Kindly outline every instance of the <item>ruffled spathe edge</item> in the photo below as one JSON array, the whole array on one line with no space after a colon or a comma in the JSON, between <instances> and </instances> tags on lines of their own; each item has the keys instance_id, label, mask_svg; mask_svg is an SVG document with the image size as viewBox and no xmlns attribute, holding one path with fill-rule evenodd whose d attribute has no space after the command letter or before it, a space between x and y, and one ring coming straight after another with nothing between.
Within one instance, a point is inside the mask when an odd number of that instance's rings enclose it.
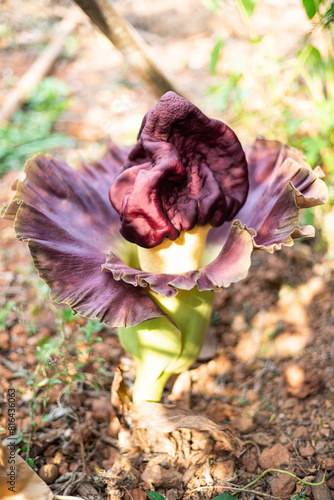
<instances>
[{"instance_id":1,"label":"ruffled spathe edge","mask_svg":"<svg viewBox=\"0 0 334 500\"><path fill-rule=\"evenodd\" d=\"M295 238L314 236L314 226L300 226L299 221L299 215L300 209L323 204L327 202L328 196L326 185L318 176L324 176L320 168L313 170L303 165L288 157L281 166L281 172L288 171L293 172L310 196L297 189L290 180L286 180L285 186L276 200L272 201L272 189L268 188L268 193L263 197L269 200L267 210L263 210L264 216L257 230L247 224L247 207L240 211L240 220L236 220L232 223L226 240L218 256L209 264L199 269L180 274L154 274L129 267L109 250L106 262L102 267L103 271L112 273L114 279L130 284L135 287L148 288L155 292L168 297L178 294L178 289L189 290L196 286L201 291L217 291L243 279L247 276L251 263L251 253L256 249L271 253L285 246L293 246ZM273 190L276 185L272 183Z\"/></svg>"},{"instance_id":2,"label":"ruffled spathe edge","mask_svg":"<svg viewBox=\"0 0 334 500\"><path fill-rule=\"evenodd\" d=\"M141 287L145 288L149 287L152 291L168 297L174 296L178 293L178 289L183 290L191 290L196 284L200 291L218 291L223 287L228 287L231 283L239 281L247 276L247 273L250 266L250 257L253 248L251 232L241 226L240 221L236 220L233 223L227 240L219 255L213 262L202 268L181 274L159 274L151 273L132 268L123 263L116 255L109 251L107 255L106 263L102 266L103 271L111 273L116 280L130 284L135 287Z\"/></svg>"},{"instance_id":3,"label":"ruffled spathe edge","mask_svg":"<svg viewBox=\"0 0 334 500\"><path fill-rule=\"evenodd\" d=\"M111 240L109 231L115 230L118 216L107 201L108 186L107 181L113 175L114 163L118 161L119 149L113 146L107 165L101 161L97 168L103 175L99 176L93 171L93 167L85 166L83 173L73 170L65 164L49 156L38 155L26 163L26 180L15 184L17 191L14 200L2 208L2 216L7 219L14 220L14 227L17 238L28 243L33 262L42 280L49 286L51 299L57 303L64 303L71 307L73 312L115 326L131 326L153 318L164 317L170 319L147 293L123 282L116 282L111 274L101 273L101 267L105 260L106 247ZM89 220L97 221L95 225L86 225ZM113 155L113 149L117 152L116 159Z\"/></svg>"},{"instance_id":4,"label":"ruffled spathe edge","mask_svg":"<svg viewBox=\"0 0 334 500\"><path fill-rule=\"evenodd\" d=\"M256 181L242 210L237 214L238 220L222 228L222 232L229 228L227 237L211 262L201 268L177 275L147 273L127 266L113 253L106 254L108 248L115 248L119 238L119 217L108 201L108 188L126 155L124 150L111 145L108 150L108 158L91 167L86 165L78 172L50 156L38 155L27 163L25 181L16 183L16 198L3 208L3 217L14 220L17 238L27 242L35 265L41 277L51 289L51 298L58 303L65 303L84 316L115 326L131 326L153 318L164 317L170 319L150 296L149 290L168 296L174 296L180 290L189 290L196 286L201 291L218 291L246 277L251 264L251 253L257 248L271 253L285 246L292 246L294 238L314 235L313 226L299 226L299 209L326 203L328 197L326 187L319 177L323 175L319 169L311 170L309 166L290 157L271 170L267 168L266 181L259 197L258 191L260 184ZM257 178L261 178L261 168L256 169Z\"/></svg>"}]
</instances>

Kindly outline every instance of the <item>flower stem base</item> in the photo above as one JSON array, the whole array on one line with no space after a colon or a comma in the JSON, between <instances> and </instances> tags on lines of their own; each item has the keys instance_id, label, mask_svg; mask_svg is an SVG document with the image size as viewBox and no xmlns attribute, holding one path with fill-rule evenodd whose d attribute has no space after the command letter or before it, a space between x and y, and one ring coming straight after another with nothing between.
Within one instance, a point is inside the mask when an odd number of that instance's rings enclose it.
<instances>
[{"instance_id":1,"label":"flower stem base","mask_svg":"<svg viewBox=\"0 0 334 500\"><path fill-rule=\"evenodd\" d=\"M196 289L188 291L180 290L177 296L169 298L154 294L152 296L173 321L175 324L165 317L153 319L132 327L118 329L120 341L124 348L130 353L137 363L137 375L134 386L133 397L134 402L139 401L160 401L164 386L170 376L174 373L180 373L188 369L196 359L201 349L210 320L214 296L214 292L200 292Z\"/></svg>"}]
</instances>

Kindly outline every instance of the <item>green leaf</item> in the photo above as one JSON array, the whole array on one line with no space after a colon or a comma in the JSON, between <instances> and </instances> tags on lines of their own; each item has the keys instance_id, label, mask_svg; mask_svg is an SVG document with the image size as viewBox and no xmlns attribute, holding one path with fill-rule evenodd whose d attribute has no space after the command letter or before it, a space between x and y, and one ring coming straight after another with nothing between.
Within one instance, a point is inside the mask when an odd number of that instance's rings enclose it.
<instances>
[{"instance_id":1,"label":"green leaf","mask_svg":"<svg viewBox=\"0 0 334 500\"><path fill-rule=\"evenodd\" d=\"M51 379L50 382L52 384L61 384L62 382L61 380L57 379Z\"/></svg>"},{"instance_id":2,"label":"green leaf","mask_svg":"<svg viewBox=\"0 0 334 500\"><path fill-rule=\"evenodd\" d=\"M79 318L79 316L78 314L74 314L71 309L64 309L62 312L63 317L63 321L66 322L76 321L77 318Z\"/></svg>"},{"instance_id":3,"label":"green leaf","mask_svg":"<svg viewBox=\"0 0 334 500\"><path fill-rule=\"evenodd\" d=\"M228 493L224 493L222 494L221 494L215 497L213 500L236 500L236 497Z\"/></svg>"},{"instance_id":4,"label":"green leaf","mask_svg":"<svg viewBox=\"0 0 334 500\"><path fill-rule=\"evenodd\" d=\"M244 8L249 18L250 17L251 17L253 13L256 3L256 1L254 0L240 0L240 1Z\"/></svg>"},{"instance_id":5,"label":"green leaf","mask_svg":"<svg viewBox=\"0 0 334 500\"><path fill-rule=\"evenodd\" d=\"M47 363L47 358L59 352L59 341L57 338L47 337L39 341L36 347L36 356L38 360L39 361L43 361Z\"/></svg>"},{"instance_id":6,"label":"green leaf","mask_svg":"<svg viewBox=\"0 0 334 500\"><path fill-rule=\"evenodd\" d=\"M41 388L42 387L49 383L49 378L45 377L47 378L45 378L37 384L37 387Z\"/></svg>"},{"instance_id":7,"label":"green leaf","mask_svg":"<svg viewBox=\"0 0 334 500\"><path fill-rule=\"evenodd\" d=\"M34 460L32 458L28 458L27 460L27 464L32 468L34 468Z\"/></svg>"},{"instance_id":8,"label":"green leaf","mask_svg":"<svg viewBox=\"0 0 334 500\"><path fill-rule=\"evenodd\" d=\"M147 494L148 498L152 500L165 500L165 498L160 494L156 492L152 491L148 491Z\"/></svg>"},{"instance_id":9,"label":"green leaf","mask_svg":"<svg viewBox=\"0 0 334 500\"><path fill-rule=\"evenodd\" d=\"M19 435L16 439L15 441L15 445L16 445L22 442L23 440L23 435Z\"/></svg>"},{"instance_id":10,"label":"green leaf","mask_svg":"<svg viewBox=\"0 0 334 500\"><path fill-rule=\"evenodd\" d=\"M311 19L313 18L317 11L317 9L316 4L314 0L303 0L303 5L305 9L307 16Z\"/></svg>"},{"instance_id":11,"label":"green leaf","mask_svg":"<svg viewBox=\"0 0 334 500\"><path fill-rule=\"evenodd\" d=\"M201 0L201 2L204 6L206 8L211 12L214 14L218 11L221 1L219 0Z\"/></svg>"},{"instance_id":12,"label":"green leaf","mask_svg":"<svg viewBox=\"0 0 334 500\"><path fill-rule=\"evenodd\" d=\"M211 74L216 74L216 67L221 49L224 43L222 38L219 38L214 47L211 53L210 66L209 64Z\"/></svg>"},{"instance_id":13,"label":"green leaf","mask_svg":"<svg viewBox=\"0 0 334 500\"><path fill-rule=\"evenodd\" d=\"M327 11L323 17L324 17L325 23L329 24L329 23L333 22L334 18L334 3L333 1L330 7Z\"/></svg>"}]
</instances>

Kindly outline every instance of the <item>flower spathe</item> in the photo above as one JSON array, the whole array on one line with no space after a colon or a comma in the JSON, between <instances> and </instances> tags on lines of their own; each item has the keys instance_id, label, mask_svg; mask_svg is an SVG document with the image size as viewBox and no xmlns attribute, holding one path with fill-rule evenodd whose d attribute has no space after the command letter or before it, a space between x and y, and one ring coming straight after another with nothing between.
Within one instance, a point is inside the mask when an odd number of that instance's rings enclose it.
<instances>
[{"instance_id":1,"label":"flower spathe","mask_svg":"<svg viewBox=\"0 0 334 500\"><path fill-rule=\"evenodd\" d=\"M84 163L78 172L50 155L37 155L26 163L26 180L15 184L16 195L12 203L3 207L3 217L14 220L17 239L27 241L36 267L41 277L50 287L52 300L65 303L84 316L98 319L114 326L130 326L164 314L147 293L149 289L166 296L175 296L179 289L189 290L196 286L201 290L218 290L244 278L250 266L250 256L255 247L270 252L293 244L293 239L302 236L313 236L314 230L311 226L301 227L299 223L299 209L324 204L328 198L326 186L319 176L320 169L313 170L297 152L278 142L260 138L244 151L248 169L248 177L244 170L244 158L236 136L232 133L230 149L233 156L235 149L242 166L234 165L234 169L244 182L239 210L234 215L234 221L225 221L221 226L210 229L204 251L205 266L180 274L156 274L138 269L134 246L128 243L120 233L120 226L124 219L109 202L110 186L118 186L125 172L131 171L129 165L140 147L139 143L131 150L110 144L104 158L91 166ZM175 103L186 105L186 141L180 139L180 110L176 115L168 112L166 128L170 131L178 127L178 137L186 154L188 146L193 158L197 142L190 142L192 129L188 122L198 114L210 130L210 121L193 105L169 91L167 100L172 109ZM167 108L160 103L148 113L156 118L156 111ZM158 139L168 145L168 132ZM213 147L208 153L214 171ZM202 122L193 127L198 135ZM173 118L178 122L173 128ZM228 129L221 125L218 130ZM203 218L201 225L208 221ZM248 195L244 203L245 191ZM149 172L155 169L148 166Z\"/></svg>"},{"instance_id":2,"label":"flower spathe","mask_svg":"<svg viewBox=\"0 0 334 500\"><path fill-rule=\"evenodd\" d=\"M207 303L212 303L212 293L246 277L254 248L270 252L292 245L295 238L314 235L313 226L299 226L299 209L326 203L328 194L319 169L312 170L297 152L278 142L259 138L244 151L233 131L221 122L209 119L191 103L169 91L145 116L136 145L131 149L118 147L110 143L104 158L91 166L86 164L76 171L57 159L39 154L26 163L26 181L15 183L15 199L3 208L3 217L14 220L16 237L27 242L35 265L41 277L50 287L52 299L58 303L65 303L83 316L99 320L113 326L129 328L149 320L162 321L180 330L181 316L174 315L167 301L191 291L192 298L189 303L198 300L198 293L203 292ZM137 248L153 249L168 239L176 242L183 234L211 224L209 229L201 261L196 268L176 273L170 265L167 272L155 272L140 264Z\"/></svg>"}]
</instances>

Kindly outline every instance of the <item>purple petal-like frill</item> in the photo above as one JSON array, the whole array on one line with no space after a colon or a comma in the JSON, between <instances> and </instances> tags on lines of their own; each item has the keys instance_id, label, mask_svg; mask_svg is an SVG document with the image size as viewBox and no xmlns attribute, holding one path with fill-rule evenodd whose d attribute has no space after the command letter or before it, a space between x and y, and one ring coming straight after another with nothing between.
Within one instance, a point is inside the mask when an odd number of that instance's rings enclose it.
<instances>
[{"instance_id":1,"label":"purple petal-like frill","mask_svg":"<svg viewBox=\"0 0 334 500\"><path fill-rule=\"evenodd\" d=\"M252 231L248 231L240 225L239 221L235 221L232 226L228 237L226 243L215 260L205 267L180 274L161 274L151 273L132 268L123 263L120 259L109 251L106 264L102 267L104 271L112 273L113 277L117 280L121 280L136 287L148 287L153 291L165 296L174 296L178 293L178 289L189 290L197 286L200 291L216 291L223 287L228 287L231 283L239 281L247 276L247 273L250 266L250 257L253 249L252 236Z\"/></svg>"},{"instance_id":2,"label":"purple petal-like frill","mask_svg":"<svg viewBox=\"0 0 334 500\"><path fill-rule=\"evenodd\" d=\"M258 138L253 145L246 149L246 155L249 171L249 192L246 202L236 216L247 228L255 230L254 246L268 252L272 252L279 249L283 246L292 246L294 238L314 235L314 230L312 226L300 227L300 209L327 203L328 193L325 183L320 179L323 175L320 167L312 170L301 155L295 150L279 142ZM221 227L210 230L208 237L208 247L219 248L225 243L231 225L227 223Z\"/></svg>"},{"instance_id":3,"label":"purple petal-like frill","mask_svg":"<svg viewBox=\"0 0 334 500\"><path fill-rule=\"evenodd\" d=\"M26 168L26 179L24 183L18 182L16 186L17 191L15 198L5 210L4 217L15 220L15 230L18 238L27 242L35 265L41 277L51 289L51 298L58 303L66 303L75 311L86 317L95 318L115 326L131 326L152 318L164 316L163 312L143 289L139 290L124 282L117 282L110 273L103 273L101 269L108 247L116 243L117 238L122 238L119 234L119 216L110 204L108 197L109 186L124 157L124 151L111 145L105 158L92 167L84 164L80 172L76 172L65 164L49 156L38 155L28 162Z\"/></svg>"}]
</instances>

